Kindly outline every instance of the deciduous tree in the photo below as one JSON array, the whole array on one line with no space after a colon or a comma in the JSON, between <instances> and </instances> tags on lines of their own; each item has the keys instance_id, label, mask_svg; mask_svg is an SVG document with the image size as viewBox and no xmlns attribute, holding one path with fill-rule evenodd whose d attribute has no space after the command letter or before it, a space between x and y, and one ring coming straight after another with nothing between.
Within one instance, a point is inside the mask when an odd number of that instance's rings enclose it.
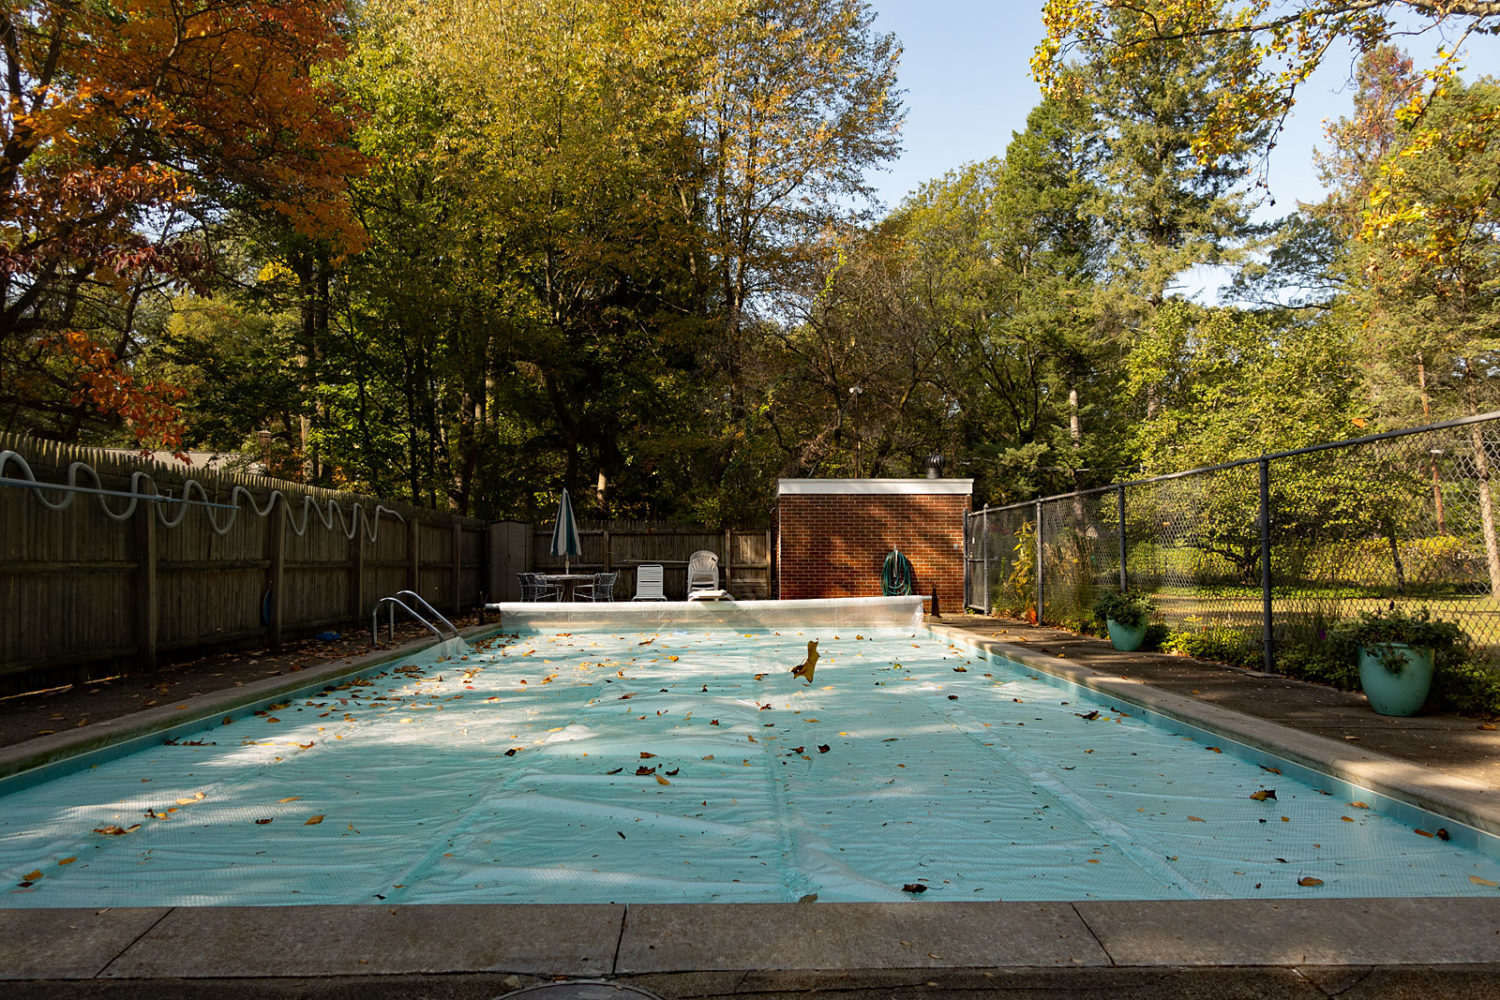
<instances>
[{"instance_id":1,"label":"deciduous tree","mask_svg":"<svg viewBox=\"0 0 1500 1000\"><path fill-rule=\"evenodd\" d=\"M0 109L0 375L8 388L9 423L64 437L78 434L81 414L93 411L128 420L141 438L174 436L168 427L144 417L153 408L164 414L160 394L128 371L139 340L131 317L142 296L164 283L201 283L210 260L196 227L231 206L281 215L302 231L345 243L358 241L342 195L344 181L363 161L346 143L352 119L319 67L340 53L340 5L329 0L262 0L246 3L131 0L108 4L23 0L0 11L0 60L6 98ZM108 339L80 323L80 306L91 301L124 315ZM82 389L62 399L56 387L81 377Z\"/></svg>"}]
</instances>

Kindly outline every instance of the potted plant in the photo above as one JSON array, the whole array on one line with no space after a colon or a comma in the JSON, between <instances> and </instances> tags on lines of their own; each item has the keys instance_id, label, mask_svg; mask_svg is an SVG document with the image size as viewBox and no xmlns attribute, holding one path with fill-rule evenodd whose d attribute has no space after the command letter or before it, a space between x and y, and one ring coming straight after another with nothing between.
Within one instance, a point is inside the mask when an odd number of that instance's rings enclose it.
<instances>
[{"instance_id":1,"label":"potted plant","mask_svg":"<svg viewBox=\"0 0 1500 1000\"><path fill-rule=\"evenodd\" d=\"M1116 650L1129 652L1139 649L1146 634L1150 619L1158 609L1148 596L1139 592L1125 591L1102 593L1095 603L1094 611L1097 618L1105 622L1112 645Z\"/></svg>"},{"instance_id":2,"label":"potted plant","mask_svg":"<svg viewBox=\"0 0 1500 1000\"><path fill-rule=\"evenodd\" d=\"M1382 715L1409 716L1419 710L1426 698L1431 685L1436 657L1451 653L1470 638L1455 622L1433 619L1426 606L1411 615L1394 606L1360 614L1357 618L1336 623L1329 632L1332 639L1358 646L1358 663L1361 685L1374 711Z\"/></svg>"}]
</instances>

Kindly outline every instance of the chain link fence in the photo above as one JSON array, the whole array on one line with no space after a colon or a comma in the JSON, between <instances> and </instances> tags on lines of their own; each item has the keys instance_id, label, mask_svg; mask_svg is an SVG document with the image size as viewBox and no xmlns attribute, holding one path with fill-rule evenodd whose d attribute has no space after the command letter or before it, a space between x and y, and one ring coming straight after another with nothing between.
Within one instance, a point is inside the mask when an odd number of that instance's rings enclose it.
<instances>
[{"instance_id":1,"label":"chain link fence","mask_svg":"<svg viewBox=\"0 0 1500 1000\"><path fill-rule=\"evenodd\" d=\"M1456 621L1471 636L1474 659L1500 667L1500 550L1493 470L1500 466L1500 417L1498 413L1269 455L1265 457L972 512L967 521L966 601L974 610L1075 627L1091 619L1094 601L1103 590L1130 589L1152 594L1168 627L1217 630L1223 641L1240 645L1244 661L1259 659L1269 670L1284 651L1321 640L1332 623L1392 603L1412 611L1427 606L1435 617Z\"/></svg>"}]
</instances>

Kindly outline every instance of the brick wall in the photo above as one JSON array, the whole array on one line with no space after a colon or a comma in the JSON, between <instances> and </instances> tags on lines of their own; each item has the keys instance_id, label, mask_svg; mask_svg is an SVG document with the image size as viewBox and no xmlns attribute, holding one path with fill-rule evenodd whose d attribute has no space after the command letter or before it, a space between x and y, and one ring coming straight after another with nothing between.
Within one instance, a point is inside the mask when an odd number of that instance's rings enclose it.
<instances>
[{"instance_id":1,"label":"brick wall","mask_svg":"<svg viewBox=\"0 0 1500 1000\"><path fill-rule=\"evenodd\" d=\"M881 596L881 570L887 553L896 547L913 563L916 593L926 596L936 589L941 610L950 613L963 610L963 556L964 516L972 504L969 493L813 492L782 492L779 497L778 561L781 599Z\"/></svg>"}]
</instances>

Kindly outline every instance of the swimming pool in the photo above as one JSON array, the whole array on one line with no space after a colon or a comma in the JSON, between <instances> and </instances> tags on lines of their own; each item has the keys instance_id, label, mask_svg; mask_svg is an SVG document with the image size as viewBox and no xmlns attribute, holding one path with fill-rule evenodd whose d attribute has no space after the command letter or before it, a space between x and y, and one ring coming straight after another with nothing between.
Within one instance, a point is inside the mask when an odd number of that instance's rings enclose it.
<instances>
[{"instance_id":1,"label":"swimming pool","mask_svg":"<svg viewBox=\"0 0 1500 1000\"><path fill-rule=\"evenodd\" d=\"M533 631L479 643L484 649L398 663L327 689L218 719L201 730L40 783L12 782L0 803L3 907L347 903L620 902L1154 899L1493 895L1500 877L1491 839L1433 817L1419 830L1332 781L1308 783L1265 759L1246 759L1229 742L1145 718L1140 711L943 641L924 629L836 624L805 628ZM811 685L788 674L816 638L821 657Z\"/></svg>"}]
</instances>

